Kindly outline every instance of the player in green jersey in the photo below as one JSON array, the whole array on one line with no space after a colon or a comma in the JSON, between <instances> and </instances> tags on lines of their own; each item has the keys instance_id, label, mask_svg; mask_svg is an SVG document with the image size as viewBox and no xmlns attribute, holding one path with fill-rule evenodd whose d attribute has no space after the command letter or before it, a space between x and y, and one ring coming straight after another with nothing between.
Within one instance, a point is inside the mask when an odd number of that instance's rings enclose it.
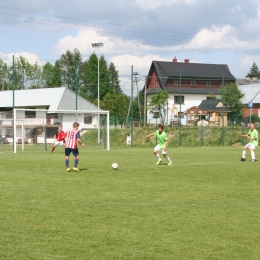
<instances>
[{"instance_id":1,"label":"player in green jersey","mask_svg":"<svg viewBox=\"0 0 260 260\"><path fill-rule=\"evenodd\" d=\"M258 132L255 128L255 126L252 122L250 125L250 129L247 135L243 135L241 136L246 137L251 140L250 141L248 144L243 147L242 156L241 161L245 161L246 153L247 149L250 149L251 153L251 162L253 162L258 161L255 158L255 149L258 144Z\"/></svg>"},{"instance_id":2,"label":"player in green jersey","mask_svg":"<svg viewBox=\"0 0 260 260\"><path fill-rule=\"evenodd\" d=\"M157 130L153 133L150 134L145 137L148 138L152 136L155 136L157 139L158 143L155 147L154 150L154 154L158 160L156 164L159 165L162 161L161 157L160 159L159 151L162 151L163 156L165 157L168 162L168 165L172 165L172 162L170 158L167 154L167 150L168 140L167 134L163 131L163 125L159 124L158 126L158 130Z\"/></svg>"}]
</instances>

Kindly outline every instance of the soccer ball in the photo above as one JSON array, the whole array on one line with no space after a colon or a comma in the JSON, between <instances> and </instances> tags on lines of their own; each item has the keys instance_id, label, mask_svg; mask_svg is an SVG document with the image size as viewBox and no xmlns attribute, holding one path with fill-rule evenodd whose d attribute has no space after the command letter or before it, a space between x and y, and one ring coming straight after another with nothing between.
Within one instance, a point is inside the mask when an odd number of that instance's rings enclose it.
<instances>
[{"instance_id":1,"label":"soccer ball","mask_svg":"<svg viewBox=\"0 0 260 260\"><path fill-rule=\"evenodd\" d=\"M117 163L113 163L112 166L112 167L114 170L118 169L118 164Z\"/></svg>"}]
</instances>

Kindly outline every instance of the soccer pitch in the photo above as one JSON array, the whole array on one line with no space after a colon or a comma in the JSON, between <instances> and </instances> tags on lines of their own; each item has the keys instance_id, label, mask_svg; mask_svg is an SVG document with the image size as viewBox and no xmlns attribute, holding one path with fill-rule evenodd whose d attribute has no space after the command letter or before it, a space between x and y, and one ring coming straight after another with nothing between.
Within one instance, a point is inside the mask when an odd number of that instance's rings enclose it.
<instances>
[{"instance_id":1,"label":"soccer pitch","mask_svg":"<svg viewBox=\"0 0 260 260\"><path fill-rule=\"evenodd\" d=\"M87 146L80 149L79 172L65 172L64 152L61 147L57 147L54 153L39 151L27 151L14 154L1 153L0 190L1 199L0 210L0 226L1 230L0 259L155 259L260 259L260 162L250 163L250 152L247 152L247 162L240 162L242 147L227 147L169 148L168 153L174 164L168 167L164 158L162 165L156 165L156 159L151 148L112 147L111 152ZM119 170L112 170L111 165L114 161L119 164ZM256 150L256 157L260 159L260 151ZM73 156L71 156L70 168L72 168Z\"/></svg>"}]
</instances>

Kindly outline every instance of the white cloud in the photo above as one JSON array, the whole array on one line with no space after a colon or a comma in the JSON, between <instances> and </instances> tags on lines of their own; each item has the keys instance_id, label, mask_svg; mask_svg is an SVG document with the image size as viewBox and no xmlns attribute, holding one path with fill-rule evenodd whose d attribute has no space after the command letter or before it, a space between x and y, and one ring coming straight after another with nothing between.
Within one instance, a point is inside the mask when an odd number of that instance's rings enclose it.
<instances>
[{"instance_id":1,"label":"white cloud","mask_svg":"<svg viewBox=\"0 0 260 260\"><path fill-rule=\"evenodd\" d=\"M161 6L165 6L166 8L175 4L185 4L190 5L194 4L199 1L197 0L166 0L162 1L154 0L135 0L135 4L138 5L144 9L155 9L160 7Z\"/></svg>"},{"instance_id":2,"label":"white cloud","mask_svg":"<svg viewBox=\"0 0 260 260\"><path fill-rule=\"evenodd\" d=\"M244 54L245 55L240 55L237 60L230 65L231 70L236 78L244 78L249 71L255 61L260 70L260 56L259 56Z\"/></svg>"},{"instance_id":3,"label":"white cloud","mask_svg":"<svg viewBox=\"0 0 260 260\"><path fill-rule=\"evenodd\" d=\"M218 50L223 50L230 49L235 50L235 49L239 50L246 49L259 48L260 41L256 39L255 42L249 42L242 40L237 40L235 29L229 25L226 25L222 27L212 26L210 29L206 28L201 29L188 43L174 47L172 47L176 50L204 50L208 49L213 50L213 49Z\"/></svg>"},{"instance_id":4,"label":"white cloud","mask_svg":"<svg viewBox=\"0 0 260 260\"><path fill-rule=\"evenodd\" d=\"M6 63L10 65L11 64L12 64L13 59L13 55L15 60L21 56L27 59L29 63L33 64L37 63L39 65L43 65L47 62L41 60L38 56L32 53L26 52L21 52L9 53L5 54L1 52L0 53L0 58Z\"/></svg>"},{"instance_id":5,"label":"white cloud","mask_svg":"<svg viewBox=\"0 0 260 260\"><path fill-rule=\"evenodd\" d=\"M88 55L94 51L94 50L91 44L93 43L100 42L104 42L105 44L105 48L110 47L106 45L109 41L106 39L109 37L103 37L99 36L95 30L91 28L89 28L84 30L82 29L78 30L77 35L75 36L69 35L59 40L57 44L53 47L52 52L54 55L59 56L64 53L68 50L73 50L76 48L80 51L83 56Z\"/></svg>"}]
</instances>

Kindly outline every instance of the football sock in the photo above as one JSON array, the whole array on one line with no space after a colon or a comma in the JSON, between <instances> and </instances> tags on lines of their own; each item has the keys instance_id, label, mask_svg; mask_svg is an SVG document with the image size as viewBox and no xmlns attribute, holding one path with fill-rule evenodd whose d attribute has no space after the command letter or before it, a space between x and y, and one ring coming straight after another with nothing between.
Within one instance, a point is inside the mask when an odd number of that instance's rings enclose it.
<instances>
[{"instance_id":1,"label":"football sock","mask_svg":"<svg viewBox=\"0 0 260 260\"><path fill-rule=\"evenodd\" d=\"M252 150L251 155L252 160L255 160L255 152L253 151Z\"/></svg>"},{"instance_id":2,"label":"football sock","mask_svg":"<svg viewBox=\"0 0 260 260\"><path fill-rule=\"evenodd\" d=\"M157 159L161 161L160 155L157 153L155 155Z\"/></svg>"},{"instance_id":3,"label":"football sock","mask_svg":"<svg viewBox=\"0 0 260 260\"><path fill-rule=\"evenodd\" d=\"M69 168L69 160L67 159L65 159L66 168Z\"/></svg>"},{"instance_id":4,"label":"football sock","mask_svg":"<svg viewBox=\"0 0 260 260\"><path fill-rule=\"evenodd\" d=\"M165 157L168 162L171 162L171 160L169 156L167 156Z\"/></svg>"},{"instance_id":5,"label":"football sock","mask_svg":"<svg viewBox=\"0 0 260 260\"><path fill-rule=\"evenodd\" d=\"M246 151L244 149L242 153L242 158L245 158L246 154Z\"/></svg>"},{"instance_id":6,"label":"football sock","mask_svg":"<svg viewBox=\"0 0 260 260\"><path fill-rule=\"evenodd\" d=\"M74 163L74 167L77 168L78 163L78 159L75 159Z\"/></svg>"}]
</instances>

